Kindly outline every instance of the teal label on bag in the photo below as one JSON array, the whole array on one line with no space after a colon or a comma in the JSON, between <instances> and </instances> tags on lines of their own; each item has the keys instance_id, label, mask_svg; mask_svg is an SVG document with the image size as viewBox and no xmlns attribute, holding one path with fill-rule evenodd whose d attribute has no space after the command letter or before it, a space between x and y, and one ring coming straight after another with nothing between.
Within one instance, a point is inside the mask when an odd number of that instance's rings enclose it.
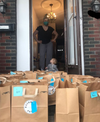
<instances>
[{"instance_id":1,"label":"teal label on bag","mask_svg":"<svg viewBox=\"0 0 100 122\"><path fill-rule=\"evenodd\" d=\"M23 91L23 87L13 87L13 95L14 97L18 96L22 96Z\"/></svg>"},{"instance_id":2,"label":"teal label on bag","mask_svg":"<svg viewBox=\"0 0 100 122\"><path fill-rule=\"evenodd\" d=\"M60 80L64 82L64 78L60 78L62 79Z\"/></svg>"},{"instance_id":3,"label":"teal label on bag","mask_svg":"<svg viewBox=\"0 0 100 122\"><path fill-rule=\"evenodd\" d=\"M50 83L50 86L54 86L54 83ZM52 81L54 81L53 77L51 80Z\"/></svg>"},{"instance_id":4,"label":"teal label on bag","mask_svg":"<svg viewBox=\"0 0 100 122\"><path fill-rule=\"evenodd\" d=\"M87 81L83 81L83 83L87 83Z\"/></svg>"},{"instance_id":5,"label":"teal label on bag","mask_svg":"<svg viewBox=\"0 0 100 122\"><path fill-rule=\"evenodd\" d=\"M97 92L98 91L93 91L95 92L91 92L91 98L95 98L98 97Z\"/></svg>"},{"instance_id":6,"label":"teal label on bag","mask_svg":"<svg viewBox=\"0 0 100 122\"><path fill-rule=\"evenodd\" d=\"M31 106L32 112L33 113L37 112L37 105L36 101L32 101L34 102L31 102Z\"/></svg>"},{"instance_id":7,"label":"teal label on bag","mask_svg":"<svg viewBox=\"0 0 100 122\"><path fill-rule=\"evenodd\" d=\"M71 83L73 83L73 79L71 79Z\"/></svg>"},{"instance_id":8,"label":"teal label on bag","mask_svg":"<svg viewBox=\"0 0 100 122\"><path fill-rule=\"evenodd\" d=\"M10 74L10 75L14 75L17 74L11 71Z\"/></svg>"},{"instance_id":9,"label":"teal label on bag","mask_svg":"<svg viewBox=\"0 0 100 122\"><path fill-rule=\"evenodd\" d=\"M49 73L49 75L52 75L52 73Z\"/></svg>"},{"instance_id":10,"label":"teal label on bag","mask_svg":"<svg viewBox=\"0 0 100 122\"><path fill-rule=\"evenodd\" d=\"M43 77L39 77L38 79L43 79Z\"/></svg>"},{"instance_id":11,"label":"teal label on bag","mask_svg":"<svg viewBox=\"0 0 100 122\"><path fill-rule=\"evenodd\" d=\"M20 83L28 83L28 81L20 81Z\"/></svg>"}]
</instances>

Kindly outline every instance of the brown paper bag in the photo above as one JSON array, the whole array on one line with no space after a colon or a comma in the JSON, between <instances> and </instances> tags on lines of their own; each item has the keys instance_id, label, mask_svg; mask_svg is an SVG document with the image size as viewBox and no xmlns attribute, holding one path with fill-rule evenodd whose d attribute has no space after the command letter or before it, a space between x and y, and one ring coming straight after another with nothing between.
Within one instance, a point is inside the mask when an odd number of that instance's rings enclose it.
<instances>
[{"instance_id":1,"label":"brown paper bag","mask_svg":"<svg viewBox=\"0 0 100 122\"><path fill-rule=\"evenodd\" d=\"M77 87L81 84L87 83L100 82L100 78L91 78L85 77L87 78L83 77L85 78L80 78L72 77L72 82L68 82L69 86L69 87L73 87L73 88Z\"/></svg>"},{"instance_id":2,"label":"brown paper bag","mask_svg":"<svg viewBox=\"0 0 100 122\"><path fill-rule=\"evenodd\" d=\"M7 77L0 77L1 84L4 84L5 86L14 85L20 82L20 80L23 80L23 78L17 78L13 76L9 77L11 76ZM25 78L24 79L25 81Z\"/></svg>"},{"instance_id":3,"label":"brown paper bag","mask_svg":"<svg viewBox=\"0 0 100 122\"><path fill-rule=\"evenodd\" d=\"M12 111L11 118L12 122L48 122L48 86L46 85L13 85L12 88Z\"/></svg>"},{"instance_id":4,"label":"brown paper bag","mask_svg":"<svg viewBox=\"0 0 100 122\"><path fill-rule=\"evenodd\" d=\"M43 80L46 80L48 84L48 104L51 105L55 105L56 103L56 89L59 88L59 79L60 81L59 77L56 76L58 75L52 76L54 75L44 75L43 78ZM52 80L54 81L51 81Z\"/></svg>"},{"instance_id":5,"label":"brown paper bag","mask_svg":"<svg viewBox=\"0 0 100 122\"><path fill-rule=\"evenodd\" d=\"M36 71L38 76L39 78L39 76L52 75L56 77L60 77L64 72L65 71L59 71L55 72L49 71L51 72L41 71Z\"/></svg>"},{"instance_id":6,"label":"brown paper bag","mask_svg":"<svg viewBox=\"0 0 100 122\"><path fill-rule=\"evenodd\" d=\"M95 78L93 76L85 75L79 75L69 74L71 75L66 75L66 77L69 89L70 88L75 88L77 86L77 82L73 82L73 77L78 78Z\"/></svg>"},{"instance_id":7,"label":"brown paper bag","mask_svg":"<svg viewBox=\"0 0 100 122\"><path fill-rule=\"evenodd\" d=\"M84 122L93 122L97 121L95 122L100 122L100 83L96 82L94 83L80 84L79 87L79 97L80 107L80 111L81 121Z\"/></svg>"},{"instance_id":8,"label":"brown paper bag","mask_svg":"<svg viewBox=\"0 0 100 122\"><path fill-rule=\"evenodd\" d=\"M0 122L10 122L10 86L6 86L6 87L2 85L0 85Z\"/></svg>"},{"instance_id":9,"label":"brown paper bag","mask_svg":"<svg viewBox=\"0 0 100 122\"><path fill-rule=\"evenodd\" d=\"M20 74L11 75L9 74L1 74L0 77L4 77L8 79L11 78L19 78L17 79L22 78L24 77Z\"/></svg>"},{"instance_id":10,"label":"brown paper bag","mask_svg":"<svg viewBox=\"0 0 100 122\"><path fill-rule=\"evenodd\" d=\"M58 88L56 91L56 122L79 122L79 108L78 93L78 88Z\"/></svg>"},{"instance_id":11,"label":"brown paper bag","mask_svg":"<svg viewBox=\"0 0 100 122\"><path fill-rule=\"evenodd\" d=\"M37 73L32 71L27 71L23 72L25 73L25 78L32 79L36 79L37 77Z\"/></svg>"},{"instance_id":12,"label":"brown paper bag","mask_svg":"<svg viewBox=\"0 0 100 122\"><path fill-rule=\"evenodd\" d=\"M81 78L93 78L93 76L85 75L78 75L72 74L68 74L67 77L67 81L71 81L72 77Z\"/></svg>"},{"instance_id":13,"label":"brown paper bag","mask_svg":"<svg viewBox=\"0 0 100 122\"><path fill-rule=\"evenodd\" d=\"M61 79L54 79L54 85L49 85L48 88L48 104L51 105L55 105L56 103L56 89L59 88L59 80Z\"/></svg>"},{"instance_id":14,"label":"brown paper bag","mask_svg":"<svg viewBox=\"0 0 100 122\"><path fill-rule=\"evenodd\" d=\"M48 85L48 81L46 79L40 79L38 80L38 79L21 79L16 85L20 85L20 84L45 85L45 84ZM24 82L27 82L27 83L24 83ZM21 81L24 81L24 82ZM22 83L21 82L22 82Z\"/></svg>"},{"instance_id":15,"label":"brown paper bag","mask_svg":"<svg viewBox=\"0 0 100 122\"><path fill-rule=\"evenodd\" d=\"M25 73L22 71L15 71L13 72L19 75L22 75L24 79L25 77Z\"/></svg>"},{"instance_id":16,"label":"brown paper bag","mask_svg":"<svg viewBox=\"0 0 100 122\"><path fill-rule=\"evenodd\" d=\"M67 73L66 75L62 75L60 79L59 86L61 88L65 88L66 87L67 77Z\"/></svg>"}]
</instances>

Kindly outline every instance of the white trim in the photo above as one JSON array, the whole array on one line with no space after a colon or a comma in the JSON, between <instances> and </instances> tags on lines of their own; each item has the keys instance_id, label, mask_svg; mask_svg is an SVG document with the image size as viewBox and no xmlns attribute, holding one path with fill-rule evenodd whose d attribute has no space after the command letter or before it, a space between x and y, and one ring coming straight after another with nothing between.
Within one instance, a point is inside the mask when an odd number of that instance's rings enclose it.
<instances>
[{"instance_id":1,"label":"white trim","mask_svg":"<svg viewBox=\"0 0 100 122\"><path fill-rule=\"evenodd\" d=\"M81 57L82 71L82 75L85 75L84 64L84 49L83 45L84 47L83 42L83 22L82 9L82 0L79 0L79 9L80 23L80 32L81 46Z\"/></svg>"},{"instance_id":2,"label":"white trim","mask_svg":"<svg viewBox=\"0 0 100 122\"><path fill-rule=\"evenodd\" d=\"M29 0L17 0L17 71L27 71L25 70L29 71L30 69L30 39L29 35L30 37L29 32L30 32L29 21Z\"/></svg>"}]
</instances>

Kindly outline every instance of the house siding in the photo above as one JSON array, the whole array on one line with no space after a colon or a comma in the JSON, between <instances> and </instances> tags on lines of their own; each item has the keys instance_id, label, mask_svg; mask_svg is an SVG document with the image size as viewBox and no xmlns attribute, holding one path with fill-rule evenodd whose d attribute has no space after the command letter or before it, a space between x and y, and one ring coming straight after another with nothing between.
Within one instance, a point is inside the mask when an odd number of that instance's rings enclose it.
<instances>
[{"instance_id":1,"label":"house siding","mask_svg":"<svg viewBox=\"0 0 100 122\"><path fill-rule=\"evenodd\" d=\"M87 75L100 76L100 19L96 19L89 16L88 14L88 10L92 9L91 8L91 4L92 0L83 0L83 34L84 38L83 36L84 40L84 52L85 68L85 74Z\"/></svg>"},{"instance_id":2,"label":"house siding","mask_svg":"<svg viewBox=\"0 0 100 122\"><path fill-rule=\"evenodd\" d=\"M10 33L11 32L6 32L6 33L4 32L0 33L0 73L7 73L11 71L12 69L12 71L16 70L16 44L17 46L16 42L16 0L6 0L7 6L7 11L5 15L3 16L0 12L0 24L15 24L14 31L15 29L15 31Z\"/></svg>"}]
</instances>

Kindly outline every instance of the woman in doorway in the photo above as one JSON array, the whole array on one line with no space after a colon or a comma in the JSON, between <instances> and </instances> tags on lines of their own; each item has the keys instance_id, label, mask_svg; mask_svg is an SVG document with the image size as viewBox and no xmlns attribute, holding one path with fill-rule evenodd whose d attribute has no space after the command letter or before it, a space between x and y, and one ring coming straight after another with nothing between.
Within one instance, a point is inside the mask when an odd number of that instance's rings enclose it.
<instances>
[{"instance_id":1,"label":"woman in doorway","mask_svg":"<svg viewBox=\"0 0 100 122\"><path fill-rule=\"evenodd\" d=\"M35 40L39 43L40 43L40 66L41 70L44 70L45 66L45 53L46 55L46 65L47 67L49 63L52 58L53 48L53 42L57 39L58 35L58 34L52 27L48 26L49 22L49 19L45 16L43 20L43 25L38 27L37 28L33 34ZM52 34L56 35L55 36L54 39L52 39ZM36 38L36 36L38 33L38 38Z\"/></svg>"}]
</instances>

